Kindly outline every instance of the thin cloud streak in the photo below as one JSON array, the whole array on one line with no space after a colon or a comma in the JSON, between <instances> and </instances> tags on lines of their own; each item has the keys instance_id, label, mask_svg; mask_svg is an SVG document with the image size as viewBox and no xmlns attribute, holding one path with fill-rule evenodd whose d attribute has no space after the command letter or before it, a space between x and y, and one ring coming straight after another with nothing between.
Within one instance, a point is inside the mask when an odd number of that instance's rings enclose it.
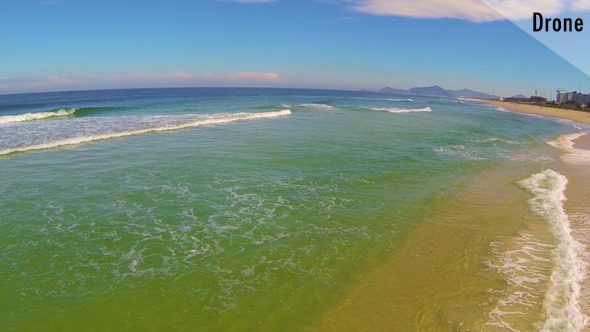
<instances>
[{"instance_id":1,"label":"thin cloud streak","mask_svg":"<svg viewBox=\"0 0 590 332\"><path fill-rule=\"evenodd\" d=\"M575 1L571 6L571 9L574 11L590 11L590 0L577 0L579 1Z\"/></svg>"},{"instance_id":2,"label":"thin cloud streak","mask_svg":"<svg viewBox=\"0 0 590 332\"><path fill-rule=\"evenodd\" d=\"M244 3L268 3L275 2L278 0L219 0L222 2L227 2Z\"/></svg>"},{"instance_id":3,"label":"thin cloud streak","mask_svg":"<svg viewBox=\"0 0 590 332\"><path fill-rule=\"evenodd\" d=\"M57 76L51 76L44 79L25 81L10 80L6 77L1 77L0 80L5 82L0 83L0 90L14 90L35 88L42 87L53 87L63 85L69 85L75 83L74 81L68 78L61 77Z\"/></svg>"},{"instance_id":4,"label":"thin cloud streak","mask_svg":"<svg viewBox=\"0 0 590 332\"><path fill-rule=\"evenodd\" d=\"M400 16L418 18L447 18L468 20L474 22L488 22L506 19L517 20L530 19L534 11L541 11L549 15L554 15L569 11L579 11L590 10L590 0L463 0L342 0L346 7L354 11L371 15L386 16Z\"/></svg>"},{"instance_id":5,"label":"thin cloud streak","mask_svg":"<svg viewBox=\"0 0 590 332\"><path fill-rule=\"evenodd\" d=\"M240 81L263 82L281 82L280 78L277 73L263 72L242 72L238 73L224 75L220 75L209 73L204 74L200 77L203 79L213 81L220 81L231 82Z\"/></svg>"},{"instance_id":6,"label":"thin cloud streak","mask_svg":"<svg viewBox=\"0 0 590 332\"><path fill-rule=\"evenodd\" d=\"M401 16L417 18L452 18L468 20L476 22L484 22L488 21L501 20L501 16L479 0L393 0L354 0L349 3L348 7L354 11L372 15L389 16Z\"/></svg>"},{"instance_id":7,"label":"thin cloud streak","mask_svg":"<svg viewBox=\"0 0 590 332\"><path fill-rule=\"evenodd\" d=\"M533 12L542 12L547 15L555 15L564 12L570 5L571 1L557 0L482 0L504 17L511 20L516 20L531 19Z\"/></svg>"},{"instance_id":8,"label":"thin cloud streak","mask_svg":"<svg viewBox=\"0 0 590 332\"><path fill-rule=\"evenodd\" d=\"M143 72L137 72L135 73L114 74L110 75L92 75L87 77L92 79L109 80L160 80L165 79L186 80L194 78L192 75L187 73L181 72L176 72L170 73L158 74Z\"/></svg>"}]
</instances>

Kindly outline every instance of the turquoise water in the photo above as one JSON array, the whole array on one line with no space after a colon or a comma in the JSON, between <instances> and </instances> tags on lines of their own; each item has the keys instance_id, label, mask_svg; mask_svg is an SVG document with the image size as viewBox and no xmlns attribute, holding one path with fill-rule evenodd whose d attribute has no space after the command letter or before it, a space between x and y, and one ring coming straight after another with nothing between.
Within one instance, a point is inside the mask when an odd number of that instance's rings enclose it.
<instances>
[{"instance_id":1,"label":"turquoise water","mask_svg":"<svg viewBox=\"0 0 590 332\"><path fill-rule=\"evenodd\" d=\"M265 329L300 330L319 318L379 257L403 242L405 234L431 211L436 201L458 190L457 184L485 169L512 159L524 163L546 163L547 157L527 151L544 140L571 131L571 126L534 117L498 111L495 107L459 100L340 91L277 89L169 89L113 90L0 96L0 278L0 323L9 330L139 329L144 330L195 329Z\"/></svg>"}]
</instances>

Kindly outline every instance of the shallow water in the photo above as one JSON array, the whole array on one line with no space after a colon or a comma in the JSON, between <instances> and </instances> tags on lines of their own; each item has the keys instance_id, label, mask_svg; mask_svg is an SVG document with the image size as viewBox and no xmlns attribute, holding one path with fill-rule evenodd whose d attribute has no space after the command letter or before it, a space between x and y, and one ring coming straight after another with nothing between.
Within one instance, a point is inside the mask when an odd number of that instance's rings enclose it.
<instances>
[{"instance_id":1,"label":"shallow water","mask_svg":"<svg viewBox=\"0 0 590 332\"><path fill-rule=\"evenodd\" d=\"M541 257L550 259L557 240L542 218L533 214L526 202L532 196L514 183L555 164L559 157L544 141L575 130L571 125L496 110L486 105L437 98L393 96L345 91L266 89L144 89L0 96L0 164L0 275L5 282L0 287L0 322L10 330L146 329L151 330L188 329L216 330L333 328L352 319L369 326L395 320L395 327L493 328L505 321L521 330L542 326L546 318L543 293L554 264L539 265L540 278L531 294L530 320L514 322L498 313L510 310L498 303L521 291L510 271L499 267L520 256L509 254L515 247L540 242ZM361 297L365 314L340 315L349 298ZM71 115L39 118L25 114L63 110L76 109ZM362 288L381 295L366 300Z\"/></svg>"}]
</instances>

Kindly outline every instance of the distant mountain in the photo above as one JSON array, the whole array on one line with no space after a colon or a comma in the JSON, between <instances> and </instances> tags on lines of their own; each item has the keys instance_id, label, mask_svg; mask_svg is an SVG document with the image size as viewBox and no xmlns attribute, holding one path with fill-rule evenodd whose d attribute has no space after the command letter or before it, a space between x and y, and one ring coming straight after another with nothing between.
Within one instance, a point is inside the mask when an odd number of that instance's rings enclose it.
<instances>
[{"instance_id":1,"label":"distant mountain","mask_svg":"<svg viewBox=\"0 0 590 332\"><path fill-rule=\"evenodd\" d=\"M510 97L513 98L523 99L527 99L529 98L521 94L517 94L517 95Z\"/></svg>"},{"instance_id":2,"label":"distant mountain","mask_svg":"<svg viewBox=\"0 0 590 332\"><path fill-rule=\"evenodd\" d=\"M401 94L410 95L434 96L438 97L459 98L461 97L468 98L498 99L501 97L467 89L455 90L447 90L437 85L432 86L424 87L417 87L411 88L407 90L388 87L382 88L376 92L383 93Z\"/></svg>"},{"instance_id":3,"label":"distant mountain","mask_svg":"<svg viewBox=\"0 0 590 332\"><path fill-rule=\"evenodd\" d=\"M398 89L389 87L385 87L381 89L376 92L383 93L401 94L406 94L407 92L407 91L403 89Z\"/></svg>"},{"instance_id":4,"label":"distant mountain","mask_svg":"<svg viewBox=\"0 0 590 332\"><path fill-rule=\"evenodd\" d=\"M492 95L481 92L475 91L468 89L464 89L460 90L450 90L453 94L453 96L457 98L461 97L468 98L473 98L492 99L500 99L500 97L495 95Z\"/></svg>"},{"instance_id":5,"label":"distant mountain","mask_svg":"<svg viewBox=\"0 0 590 332\"><path fill-rule=\"evenodd\" d=\"M452 91L443 89L443 88L437 85L433 86L425 87L416 87L409 89L409 92L414 95L434 96L449 97L454 97Z\"/></svg>"}]
</instances>

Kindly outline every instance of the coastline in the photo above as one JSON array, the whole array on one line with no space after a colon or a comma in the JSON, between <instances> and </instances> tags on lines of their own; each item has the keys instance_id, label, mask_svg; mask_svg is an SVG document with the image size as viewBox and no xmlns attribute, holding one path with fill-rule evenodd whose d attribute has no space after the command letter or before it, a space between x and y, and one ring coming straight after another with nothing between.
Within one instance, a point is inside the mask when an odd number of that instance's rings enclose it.
<instances>
[{"instance_id":1,"label":"coastline","mask_svg":"<svg viewBox=\"0 0 590 332\"><path fill-rule=\"evenodd\" d=\"M475 99L467 98L466 100L488 103L495 106L502 107L508 110L520 113L542 115L571 120L580 123L590 125L590 112L579 111L568 109L561 109L550 107L546 107L539 105L522 104L518 103L483 99Z\"/></svg>"},{"instance_id":2,"label":"coastline","mask_svg":"<svg viewBox=\"0 0 590 332\"><path fill-rule=\"evenodd\" d=\"M331 331L361 328L403 330L436 328L444 321L448 328L480 329L484 327L505 328L517 330L545 330L560 329L585 330L590 320L590 279L586 276L590 260L588 253L590 246L590 211L585 200L590 193L590 173L586 167L586 154L590 147L590 137L585 129L576 134L560 135L540 149L557 158L545 165L508 165L483 172L466 187L471 189L445 203L410 235L402 248L392 254L391 259L365 277L340 304L327 313L309 330L326 330ZM590 125L590 113L497 101L469 99L504 108L508 111L572 120L578 124ZM562 188L554 192L544 187L544 179L536 184L540 187L524 190L522 183L546 176L548 172L557 176L562 182ZM532 249L537 256L542 250L537 245L551 249L551 255L541 257L529 256ZM399 300L410 296L416 291L422 295L413 299L414 306ZM546 215L536 213L540 198L542 210L551 205L552 212ZM519 264L522 257L539 259L532 266ZM529 282L540 287L536 293ZM551 260L556 265L550 266L542 265ZM580 153L585 155L576 158L566 158ZM542 193L541 197L531 197L533 193ZM486 262L478 261L482 257L488 257ZM532 297L541 302L528 302ZM520 319L523 314L531 319ZM493 195L480 195L484 191ZM481 209L493 205L494 209ZM523 300L518 295L527 294ZM564 252L572 256L564 258Z\"/></svg>"}]
</instances>

